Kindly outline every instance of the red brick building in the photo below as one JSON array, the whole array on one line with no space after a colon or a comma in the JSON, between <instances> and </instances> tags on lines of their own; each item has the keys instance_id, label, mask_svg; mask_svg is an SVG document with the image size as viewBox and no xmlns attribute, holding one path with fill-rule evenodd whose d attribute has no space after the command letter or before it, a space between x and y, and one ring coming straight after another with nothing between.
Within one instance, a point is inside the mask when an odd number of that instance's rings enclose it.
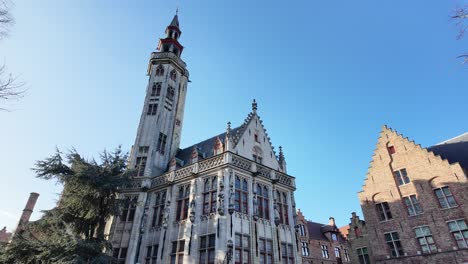
<instances>
[{"instance_id":1,"label":"red brick building","mask_svg":"<svg viewBox=\"0 0 468 264\"><path fill-rule=\"evenodd\" d=\"M330 220L328 224L322 224L306 220L300 210L297 213L298 239L298 243L302 258L302 263L307 264L317 263L326 264L333 264L350 263L350 254L347 242L336 225L333 217L330 217Z\"/></svg>"},{"instance_id":2,"label":"red brick building","mask_svg":"<svg viewBox=\"0 0 468 264\"><path fill-rule=\"evenodd\" d=\"M468 159L468 133L428 148L424 148L391 129L383 126L372 161L359 198L365 219L366 233L369 251L377 263L468 263L468 234L467 221L468 207L466 203L468 196L468 181L467 177ZM356 251L355 240L350 238L352 248ZM363 260L358 260L362 263L368 263Z\"/></svg>"}]
</instances>

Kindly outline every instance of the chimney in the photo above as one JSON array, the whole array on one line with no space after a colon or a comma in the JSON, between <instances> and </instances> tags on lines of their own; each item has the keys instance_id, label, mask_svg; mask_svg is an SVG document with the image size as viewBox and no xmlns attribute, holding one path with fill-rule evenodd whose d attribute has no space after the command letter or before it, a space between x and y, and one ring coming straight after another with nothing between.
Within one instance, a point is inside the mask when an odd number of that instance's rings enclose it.
<instances>
[{"instance_id":1,"label":"chimney","mask_svg":"<svg viewBox=\"0 0 468 264\"><path fill-rule=\"evenodd\" d=\"M37 193L32 192L30 195L22 214L19 221L17 228L15 232L16 233L19 231L23 230L25 223L26 225L29 221L34 208L36 203L39 196L39 194Z\"/></svg>"},{"instance_id":2,"label":"chimney","mask_svg":"<svg viewBox=\"0 0 468 264\"><path fill-rule=\"evenodd\" d=\"M336 226L335 221L336 220L332 217L330 217L329 220L329 225L332 226Z\"/></svg>"}]
</instances>

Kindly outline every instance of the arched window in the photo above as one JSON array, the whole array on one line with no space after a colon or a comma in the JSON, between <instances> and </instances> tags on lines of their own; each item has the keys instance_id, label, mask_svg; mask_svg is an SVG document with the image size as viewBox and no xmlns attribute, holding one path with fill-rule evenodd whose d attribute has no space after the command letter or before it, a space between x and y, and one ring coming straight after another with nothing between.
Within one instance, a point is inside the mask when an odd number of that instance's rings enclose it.
<instances>
[{"instance_id":1,"label":"arched window","mask_svg":"<svg viewBox=\"0 0 468 264\"><path fill-rule=\"evenodd\" d=\"M243 179L242 182L239 177L236 177L235 182L235 210L242 213L247 214L248 214L248 187L247 180Z\"/></svg>"},{"instance_id":2,"label":"arched window","mask_svg":"<svg viewBox=\"0 0 468 264\"><path fill-rule=\"evenodd\" d=\"M258 216L261 218L269 220L270 219L269 206L269 199L268 190L266 186L263 186L259 184L257 184L257 194L258 212Z\"/></svg>"},{"instance_id":3,"label":"arched window","mask_svg":"<svg viewBox=\"0 0 468 264\"><path fill-rule=\"evenodd\" d=\"M176 221L187 219L188 215L189 201L190 188L190 184L182 186L179 186L177 202Z\"/></svg>"},{"instance_id":4,"label":"arched window","mask_svg":"<svg viewBox=\"0 0 468 264\"><path fill-rule=\"evenodd\" d=\"M161 84L159 81L158 83L154 83L152 87L151 96L159 96L161 91Z\"/></svg>"},{"instance_id":5,"label":"arched window","mask_svg":"<svg viewBox=\"0 0 468 264\"><path fill-rule=\"evenodd\" d=\"M278 191L277 192L277 204L280 217L280 223L288 225L289 224L288 211L288 207L286 193Z\"/></svg>"},{"instance_id":6,"label":"arched window","mask_svg":"<svg viewBox=\"0 0 468 264\"><path fill-rule=\"evenodd\" d=\"M162 76L164 73L164 67L161 65L159 65L156 69L156 76Z\"/></svg>"},{"instance_id":7,"label":"arched window","mask_svg":"<svg viewBox=\"0 0 468 264\"><path fill-rule=\"evenodd\" d=\"M217 186L216 177L211 177L213 178L206 178L204 182L203 203L204 203L203 210L203 215L205 215L216 212L216 208L217 202L216 204L217 190Z\"/></svg>"},{"instance_id":8,"label":"arched window","mask_svg":"<svg viewBox=\"0 0 468 264\"><path fill-rule=\"evenodd\" d=\"M253 159L254 161L260 163L261 165L263 158L263 153L261 149L257 146L255 146L252 152L253 152L252 156L253 154Z\"/></svg>"},{"instance_id":9,"label":"arched window","mask_svg":"<svg viewBox=\"0 0 468 264\"><path fill-rule=\"evenodd\" d=\"M173 69L170 73L170 76L171 80L176 81L177 75L176 71L174 70Z\"/></svg>"},{"instance_id":10,"label":"arched window","mask_svg":"<svg viewBox=\"0 0 468 264\"><path fill-rule=\"evenodd\" d=\"M175 91L173 87L172 86L168 86L167 95L166 93L166 98L171 101L173 101L175 95Z\"/></svg>"}]
</instances>

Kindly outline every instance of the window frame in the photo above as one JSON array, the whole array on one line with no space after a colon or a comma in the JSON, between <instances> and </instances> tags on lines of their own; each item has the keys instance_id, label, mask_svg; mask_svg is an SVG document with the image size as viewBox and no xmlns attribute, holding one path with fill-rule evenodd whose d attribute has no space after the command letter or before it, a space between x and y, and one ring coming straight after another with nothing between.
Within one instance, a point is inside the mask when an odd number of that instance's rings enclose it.
<instances>
[{"instance_id":1,"label":"window frame","mask_svg":"<svg viewBox=\"0 0 468 264\"><path fill-rule=\"evenodd\" d=\"M293 245L289 243L282 242L281 245L281 258L283 263L294 263L294 254Z\"/></svg>"},{"instance_id":2,"label":"window frame","mask_svg":"<svg viewBox=\"0 0 468 264\"><path fill-rule=\"evenodd\" d=\"M416 194L412 194L404 197L402 197L403 203L405 206L407 210L408 216L414 216L419 215L424 213L423 209L422 209L421 205L418 200ZM419 208L419 211L416 209Z\"/></svg>"},{"instance_id":3,"label":"window frame","mask_svg":"<svg viewBox=\"0 0 468 264\"><path fill-rule=\"evenodd\" d=\"M441 186L443 187L438 187L433 189L434 194L436 198L438 201L440 209L448 209L456 207L458 207L458 204L454 196L449 187L450 186ZM439 197L438 192L439 190L442 195L442 197ZM448 196L445 191L446 189L449 193L449 195ZM452 202L449 202L449 199L450 197ZM453 201L453 205L452 203ZM445 203L445 207L444 205Z\"/></svg>"},{"instance_id":4,"label":"window frame","mask_svg":"<svg viewBox=\"0 0 468 264\"><path fill-rule=\"evenodd\" d=\"M184 184L178 186L177 204L176 215L176 221L182 221L187 219L188 218L188 214L190 195L190 184Z\"/></svg>"},{"instance_id":5,"label":"window frame","mask_svg":"<svg viewBox=\"0 0 468 264\"><path fill-rule=\"evenodd\" d=\"M384 235L385 241L390 250L390 253L392 257L400 257L405 256L404 253L403 247L401 243L400 237L397 231L391 231L389 232L385 232ZM389 240L387 239L387 235L390 235L391 240ZM396 233L396 239L394 236Z\"/></svg>"},{"instance_id":6,"label":"window frame","mask_svg":"<svg viewBox=\"0 0 468 264\"><path fill-rule=\"evenodd\" d=\"M393 219L392 212L391 214L390 206L388 202L381 202L375 204L377 210L377 214L380 222L387 221Z\"/></svg>"},{"instance_id":7,"label":"window frame","mask_svg":"<svg viewBox=\"0 0 468 264\"><path fill-rule=\"evenodd\" d=\"M136 195L128 195L123 197L125 201L123 207L122 209L121 207L121 213L119 217L121 223L124 223L133 222L134 220L136 209L136 205L138 201L138 196Z\"/></svg>"},{"instance_id":8,"label":"window frame","mask_svg":"<svg viewBox=\"0 0 468 264\"><path fill-rule=\"evenodd\" d=\"M259 238L259 263L264 263L265 264L270 263L274 263L273 248L273 242L271 239L263 238ZM269 247L268 248L268 243L271 246ZM267 260L271 260L271 262L270 262ZM262 246L263 244L263 248Z\"/></svg>"},{"instance_id":9,"label":"window frame","mask_svg":"<svg viewBox=\"0 0 468 264\"><path fill-rule=\"evenodd\" d=\"M322 257L325 259L329 259L330 257L328 250L328 246L327 245L323 245L322 243L321 248Z\"/></svg>"},{"instance_id":10,"label":"window frame","mask_svg":"<svg viewBox=\"0 0 468 264\"><path fill-rule=\"evenodd\" d=\"M159 245L157 244L151 246L147 246L145 260L145 264L156 264L157 262L157 260Z\"/></svg>"},{"instance_id":11,"label":"window frame","mask_svg":"<svg viewBox=\"0 0 468 264\"><path fill-rule=\"evenodd\" d=\"M301 241L301 250L302 256L309 256L310 254L309 246L308 242L304 241Z\"/></svg>"},{"instance_id":12,"label":"window frame","mask_svg":"<svg viewBox=\"0 0 468 264\"><path fill-rule=\"evenodd\" d=\"M394 171L393 174L395 178L398 185L399 186L405 185L411 183L411 179L409 178L408 173L406 168L401 168L401 169Z\"/></svg>"},{"instance_id":13,"label":"window frame","mask_svg":"<svg viewBox=\"0 0 468 264\"><path fill-rule=\"evenodd\" d=\"M250 235L238 233L235 233L235 243L233 260L234 264L250 264L251 259L250 252ZM245 252L247 256L247 260L244 260L244 254ZM237 261L237 252L239 252L239 261ZM244 245L245 240L247 243L247 245Z\"/></svg>"},{"instance_id":14,"label":"window frame","mask_svg":"<svg viewBox=\"0 0 468 264\"><path fill-rule=\"evenodd\" d=\"M199 253L199 262L197 263L204 264L214 264L216 261L216 234L208 234L206 235L200 236ZM202 261L202 257L203 253L206 255L205 261ZM213 260L211 263L210 258L210 254L213 254ZM205 240L205 243L203 243L203 240ZM213 244L210 243L213 242Z\"/></svg>"},{"instance_id":15,"label":"window frame","mask_svg":"<svg viewBox=\"0 0 468 264\"><path fill-rule=\"evenodd\" d=\"M468 227L465 219L463 218L459 219L457 219L448 221L446 222L450 233L451 233L452 237L454 240L458 248L464 248L468 248L468 235L465 238L465 234L468 234L468 229ZM453 231L452 230L450 226L450 223L453 223L454 221L457 226L457 230ZM463 228L462 230L459 222L463 222L465 226L464 230ZM460 246L459 241L463 241L464 243L465 244L461 247ZM460 238L462 239L457 239L455 233L458 233Z\"/></svg>"},{"instance_id":16,"label":"window frame","mask_svg":"<svg viewBox=\"0 0 468 264\"><path fill-rule=\"evenodd\" d=\"M425 254L437 253L437 247L433 238L433 236L429 226L425 225L427 226L419 226L412 229L415 231L415 237L417 241L422 253ZM429 231L429 234L423 232L422 229L425 229ZM418 236L418 234L417 230L421 230L421 235ZM427 247L428 251L428 252L424 250L424 247ZM429 236L431 241L433 242L429 242L428 240ZM434 251L431 246L435 246ZM424 241L424 244L420 242Z\"/></svg>"},{"instance_id":17,"label":"window frame","mask_svg":"<svg viewBox=\"0 0 468 264\"><path fill-rule=\"evenodd\" d=\"M182 264L183 262L185 247L185 240L183 239L181 240L172 241L172 245L170 257L171 258L170 263L173 264Z\"/></svg>"},{"instance_id":18,"label":"window frame","mask_svg":"<svg viewBox=\"0 0 468 264\"><path fill-rule=\"evenodd\" d=\"M151 227L158 227L162 226L163 221L164 217L164 213L167 196L166 195L166 190L164 190L156 193L155 194L155 203L153 206L153 215L151 223Z\"/></svg>"},{"instance_id":19,"label":"window frame","mask_svg":"<svg viewBox=\"0 0 468 264\"><path fill-rule=\"evenodd\" d=\"M289 225L289 208L288 204L287 193L279 190L277 190L276 193L277 197L276 202L278 209L280 217L280 219L279 219L281 224Z\"/></svg>"},{"instance_id":20,"label":"window frame","mask_svg":"<svg viewBox=\"0 0 468 264\"><path fill-rule=\"evenodd\" d=\"M360 264L370 264L370 261L368 249L367 247L356 248L358 259ZM365 253L364 251L365 249Z\"/></svg>"},{"instance_id":21,"label":"window frame","mask_svg":"<svg viewBox=\"0 0 468 264\"><path fill-rule=\"evenodd\" d=\"M270 206L269 189L267 186L259 183L256 184L257 194L258 213L258 217L268 220L270 220Z\"/></svg>"},{"instance_id":22,"label":"window frame","mask_svg":"<svg viewBox=\"0 0 468 264\"><path fill-rule=\"evenodd\" d=\"M236 175L235 178L235 192L234 203L235 211L245 214L249 214L249 186L247 179L244 178Z\"/></svg>"},{"instance_id":23,"label":"window frame","mask_svg":"<svg viewBox=\"0 0 468 264\"><path fill-rule=\"evenodd\" d=\"M208 215L211 213L216 213L217 207L217 195L218 191L217 186L217 178L218 177L215 176L211 177L207 177L204 179L203 194L202 192L203 202L203 210L202 215Z\"/></svg>"}]
</instances>

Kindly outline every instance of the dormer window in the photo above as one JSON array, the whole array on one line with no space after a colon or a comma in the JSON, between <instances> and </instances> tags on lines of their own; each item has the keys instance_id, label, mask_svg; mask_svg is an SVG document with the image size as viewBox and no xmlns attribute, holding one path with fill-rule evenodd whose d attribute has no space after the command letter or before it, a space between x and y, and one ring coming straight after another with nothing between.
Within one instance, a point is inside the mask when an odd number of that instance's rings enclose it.
<instances>
[{"instance_id":1,"label":"dormer window","mask_svg":"<svg viewBox=\"0 0 468 264\"><path fill-rule=\"evenodd\" d=\"M334 233L333 232L331 236L333 241L337 241L337 235Z\"/></svg>"}]
</instances>

